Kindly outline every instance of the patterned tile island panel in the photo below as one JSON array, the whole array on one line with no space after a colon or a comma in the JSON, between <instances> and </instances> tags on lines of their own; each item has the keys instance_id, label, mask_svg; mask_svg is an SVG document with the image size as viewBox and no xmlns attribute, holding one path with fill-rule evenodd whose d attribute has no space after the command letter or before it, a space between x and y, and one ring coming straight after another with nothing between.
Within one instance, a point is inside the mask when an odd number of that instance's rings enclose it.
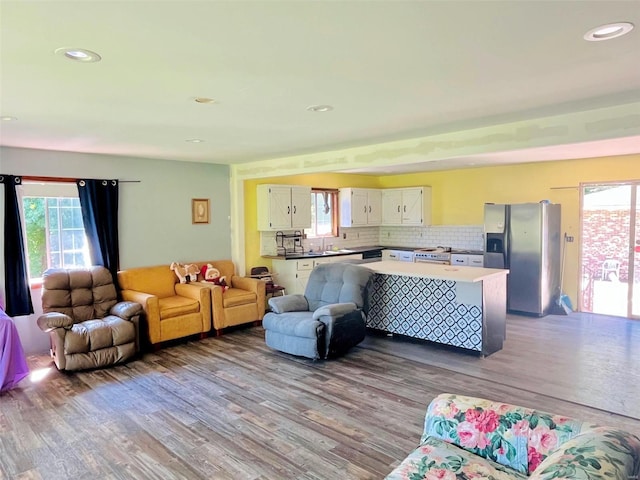
<instances>
[{"instance_id":1,"label":"patterned tile island panel","mask_svg":"<svg viewBox=\"0 0 640 480\"><path fill-rule=\"evenodd\" d=\"M375 274L369 293L369 310L367 326L376 329L454 346L479 352L483 352L483 305L482 282L470 283L439 279L389 274Z\"/></svg>"}]
</instances>

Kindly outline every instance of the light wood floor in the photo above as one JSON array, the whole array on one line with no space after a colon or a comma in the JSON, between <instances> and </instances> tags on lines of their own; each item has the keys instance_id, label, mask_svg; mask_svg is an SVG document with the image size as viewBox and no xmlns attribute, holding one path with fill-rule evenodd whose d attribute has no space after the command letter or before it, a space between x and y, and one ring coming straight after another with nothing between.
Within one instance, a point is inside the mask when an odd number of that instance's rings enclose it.
<instances>
[{"instance_id":1,"label":"light wood floor","mask_svg":"<svg viewBox=\"0 0 640 480\"><path fill-rule=\"evenodd\" d=\"M169 347L120 367L70 374L57 372L47 356L29 357L34 373L49 372L40 381L28 380L0 397L0 479L371 479L382 478L418 444L426 406L437 393L452 392L495 399L620 427L640 435L639 358L640 321L576 315L538 319L511 316L508 320L508 337L504 350L485 358L401 338L372 335L347 355L334 361L314 362L272 351L264 345L262 328L256 327Z\"/></svg>"}]
</instances>

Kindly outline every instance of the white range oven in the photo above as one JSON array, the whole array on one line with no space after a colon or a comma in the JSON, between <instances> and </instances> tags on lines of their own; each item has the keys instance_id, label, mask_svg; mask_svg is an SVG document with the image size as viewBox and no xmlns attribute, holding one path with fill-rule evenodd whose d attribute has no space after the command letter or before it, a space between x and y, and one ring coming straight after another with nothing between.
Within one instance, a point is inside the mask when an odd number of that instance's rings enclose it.
<instances>
[{"instance_id":1,"label":"white range oven","mask_svg":"<svg viewBox=\"0 0 640 480\"><path fill-rule=\"evenodd\" d=\"M451 259L450 249L439 247L437 248L430 248L418 249L414 251L414 263L428 263L435 264L450 265Z\"/></svg>"}]
</instances>

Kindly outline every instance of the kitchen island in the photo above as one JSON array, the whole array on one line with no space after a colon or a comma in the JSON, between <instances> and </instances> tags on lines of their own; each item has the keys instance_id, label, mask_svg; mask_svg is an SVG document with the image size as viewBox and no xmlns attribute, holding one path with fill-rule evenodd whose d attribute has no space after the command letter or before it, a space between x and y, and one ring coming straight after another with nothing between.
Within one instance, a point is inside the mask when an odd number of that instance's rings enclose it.
<instances>
[{"instance_id":1,"label":"kitchen island","mask_svg":"<svg viewBox=\"0 0 640 480\"><path fill-rule=\"evenodd\" d=\"M366 325L371 328L462 348L488 355L502 349L506 328L506 278L508 270L432 264L384 261L363 265L375 272L372 286L369 291L369 311Z\"/></svg>"}]
</instances>

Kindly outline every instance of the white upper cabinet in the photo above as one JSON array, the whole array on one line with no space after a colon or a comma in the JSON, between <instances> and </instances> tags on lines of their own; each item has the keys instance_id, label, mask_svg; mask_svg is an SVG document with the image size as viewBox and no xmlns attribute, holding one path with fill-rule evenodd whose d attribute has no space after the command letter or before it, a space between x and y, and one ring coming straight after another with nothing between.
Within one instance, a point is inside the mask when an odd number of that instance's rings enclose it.
<instances>
[{"instance_id":1,"label":"white upper cabinet","mask_svg":"<svg viewBox=\"0 0 640 480\"><path fill-rule=\"evenodd\" d=\"M425 223L423 217L425 213L424 202L424 189L421 187L417 188L408 188L402 190L402 225L424 225ZM425 224L430 224L430 214L429 217L429 221Z\"/></svg>"},{"instance_id":2,"label":"white upper cabinet","mask_svg":"<svg viewBox=\"0 0 640 480\"><path fill-rule=\"evenodd\" d=\"M381 225L382 219L382 191L375 189L368 189L368 210L367 217L368 225L372 225L377 226Z\"/></svg>"},{"instance_id":3,"label":"white upper cabinet","mask_svg":"<svg viewBox=\"0 0 640 480\"><path fill-rule=\"evenodd\" d=\"M382 225L402 225L402 193L401 189L386 189L382 191Z\"/></svg>"},{"instance_id":4,"label":"white upper cabinet","mask_svg":"<svg viewBox=\"0 0 640 480\"><path fill-rule=\"evenodd\" d=\"M311 228L311 188L303 186L291 186L291 227L299 229L307 228Z\"/></svg>"},{"instance_id":5,"label":"white upper cabinet","mask_svg":"<svg viewBox=\"0 0 640 480\"><path fill-rule=\"evenodd\" d=\"M303 186L271 185L257 185L257 200L258 230L281 230L311 228L311 188Z\"/></svg>"},{"instance_id":6,"label":"white upper cabinet","mask_svg":"<svg viewBox=\"0 0 640 480\"><path fill-rule=\"evenodd\" d=\"M351 188L342 188L339 193L340 211L340 227L375 226L380 225L382 216L381 207L381 203L382 195L381 190L375 189Z\"/></svg>"},{"instance_id":7,"label":"white upper cabinet","mask_svg":"<svg viewBox=\"0 0 640 480\"><path fill-rule=\"evenodd\" d=\"M382 225L405 225L422 226L431 224L431 187L409 187L411 188L388 189L382 190Z\"/></svg>"}]
</instances>

